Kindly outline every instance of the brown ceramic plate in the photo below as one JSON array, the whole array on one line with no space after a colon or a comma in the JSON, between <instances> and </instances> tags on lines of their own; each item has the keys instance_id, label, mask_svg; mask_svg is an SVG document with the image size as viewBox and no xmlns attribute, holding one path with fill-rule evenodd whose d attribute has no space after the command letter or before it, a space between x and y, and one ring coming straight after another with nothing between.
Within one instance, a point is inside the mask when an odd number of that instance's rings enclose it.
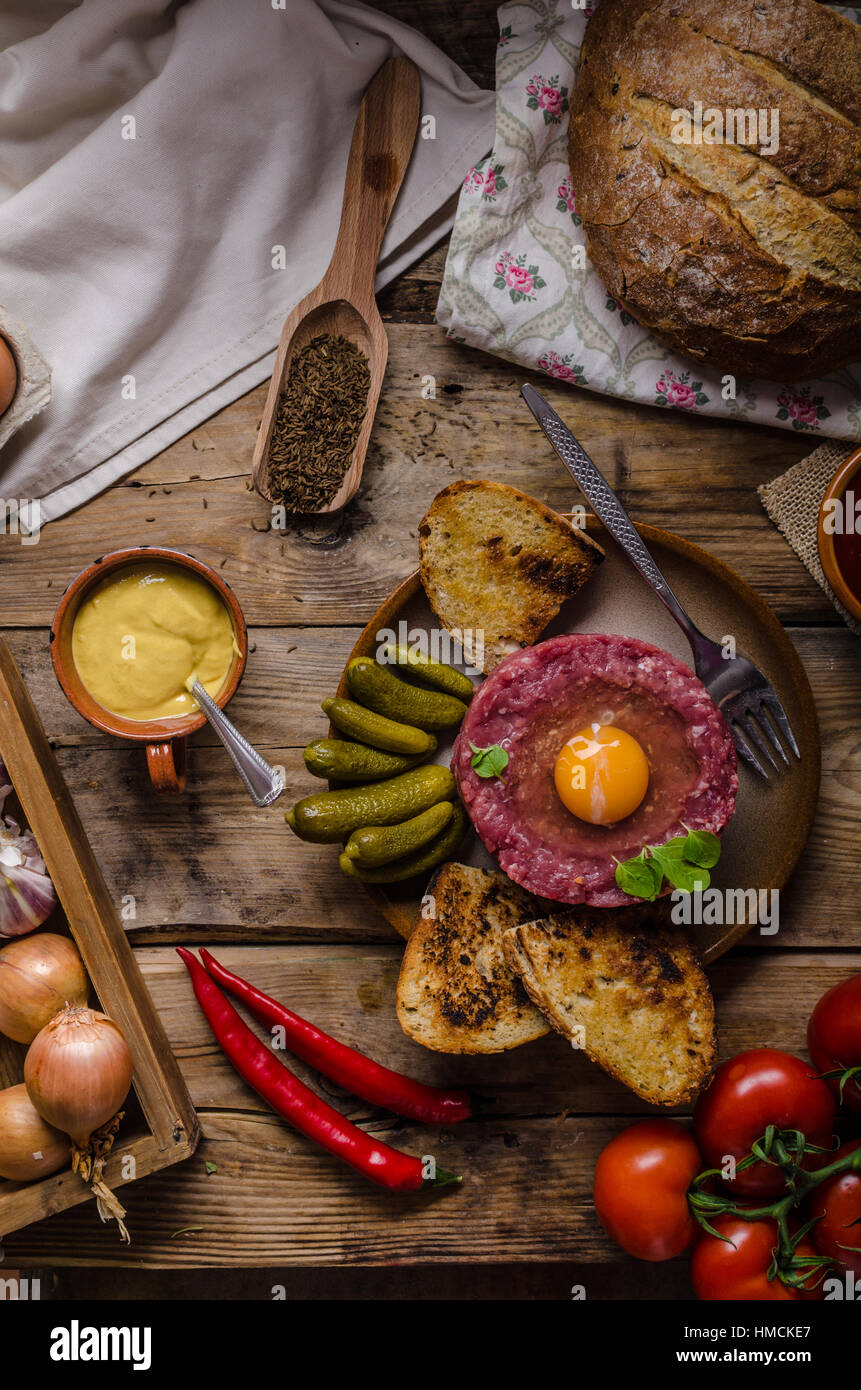
<instances>
[{"instance_id":1,"label":"brown ceramic plate","mask_svg":"<svg viewBox=\"0 0 861 1390\"><path fill-rule=\"evenodd\" d=\"M700 547L657 527L638 527L665 576L697 625L716 640L734 636L738 652L750 657L771 680L789 716L802 753L801 762L793 761L790 770L766 783L740 765L739 790L735 813L723 836L722 858L711 878L716 888L783 889L802 852L814 817L820 778L820 746L816 713L809 681L794 647L776 616L756 593L728 567ZM589 517L588 530L606 549L606 559L579 595L567 602L545 636L558 632L602 632L634 636L658 645L690 665L691 655L686 639L653 593L596 519ZM410 630L429 632L438 626L415 571L384 601L361 635L351 655L375 655L379 631L406 621ZM425 884L415 882L384 889L367 887L385 918L406 938L412 930ZM747 921L690 927L706 962L716 959L751 929ZM457 855L460 861L492 868L494 861L473 833ZM452 741L441 743L435 760L448 762ZM338 694L347 694L343 676Z\"/></svg>"}]
</instances>

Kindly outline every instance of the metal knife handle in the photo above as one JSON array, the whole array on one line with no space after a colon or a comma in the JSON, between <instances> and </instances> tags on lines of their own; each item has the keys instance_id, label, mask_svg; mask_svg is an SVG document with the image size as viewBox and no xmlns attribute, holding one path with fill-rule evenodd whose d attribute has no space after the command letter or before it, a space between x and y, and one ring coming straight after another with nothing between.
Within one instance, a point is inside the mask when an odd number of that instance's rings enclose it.
<instances>
[{"instance_id":1,"label":"metal knife handle","mask_svg":"<svg viewBox=\"0 0 861 1390\"><path fill-rule=\"evenodd\" d=\"M700 634L662 573L618 498L583 448L537 390L528 383L521 386L521 393L556 451L578 484L601 521L691 640Z\"/></svg>"},{"instance_id":2,"label":"metal knife handle","mask_svg":"<svg viewBox=\"0 0 861 1390\"><path fill-rule=\"evenodd\" d=\"M236 728L199 682L195 681L191 693L201 707L232 760L255 804L260 807L265 807L273 803L284 790L284 783L281 777Z\"/></svg>"}]
</instances>

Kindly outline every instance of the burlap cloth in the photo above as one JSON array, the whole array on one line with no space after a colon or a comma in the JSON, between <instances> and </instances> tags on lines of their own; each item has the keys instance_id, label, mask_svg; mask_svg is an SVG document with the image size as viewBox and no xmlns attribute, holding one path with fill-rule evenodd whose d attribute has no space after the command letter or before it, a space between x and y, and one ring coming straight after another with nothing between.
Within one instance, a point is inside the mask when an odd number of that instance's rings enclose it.
<instances>
[{"instance_id":1,"label":"burlap cloth","mask_svg":"<svg viewBox=\"0 0 861 1390\"><path fill-rule=\"evenodd\" d=\"M830 480L840 465L852 451L843 441L827 442L773 481L758 488L758 493L766 511L852 631L861 637L861 624L851 617L836 598L825 577L818 552L817 533L819 511Z\"/></svg>"}]
</instances>

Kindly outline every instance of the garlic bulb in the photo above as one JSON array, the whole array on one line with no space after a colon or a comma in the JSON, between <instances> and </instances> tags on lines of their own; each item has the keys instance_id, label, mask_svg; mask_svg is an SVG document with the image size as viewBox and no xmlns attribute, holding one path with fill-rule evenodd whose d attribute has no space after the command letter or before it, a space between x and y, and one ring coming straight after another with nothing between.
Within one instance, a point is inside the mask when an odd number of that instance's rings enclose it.
<instances>
[{"instance_id":1,"label":"garlic bulb","mask_svg":"<svg viewBox=\"0 0 861 1390\"><path fill-rule=\"evenodd\" d=\"M0 937L23 935L44 923L56 905L56 895L34 836L28 832L22 833L17 823L10 817L1 815L3 804L12 790L5 767L0 761Z\"/></svg>"}]
</instances>

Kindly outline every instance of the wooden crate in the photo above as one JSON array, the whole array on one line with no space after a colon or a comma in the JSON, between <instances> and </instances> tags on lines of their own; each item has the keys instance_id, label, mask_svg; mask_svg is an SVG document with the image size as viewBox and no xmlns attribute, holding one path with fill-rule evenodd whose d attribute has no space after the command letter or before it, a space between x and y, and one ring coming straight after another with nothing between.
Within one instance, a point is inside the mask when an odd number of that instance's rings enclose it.
<instances>
[{"instance_id":1,"label":"wooden crate","mask_svg":"<svg viewBox=\"0 0 861 1390\"><path fill-rule=\"evenodd\" d=\"M51 930L70 932L80 952L101 1009L120 1026L132 1054L135 1101L132 1097L105 1170L105 1180L121 1199L123 1185L190 1156L199 1138L198 1121L184 1082L37 713L8 645L0 638L0 754L26 822L38 843L61 904L46 926ZM78 1175L65 1171L29 1184L17 1184L0 1179L0 1237L92 1197ZM22 1081L25 1048L4 1038L0 1040L0 1085L7 1086ZM105 1227L106 1239L117 1239L116 1228Z\"/></svg>"}]
</instances>

